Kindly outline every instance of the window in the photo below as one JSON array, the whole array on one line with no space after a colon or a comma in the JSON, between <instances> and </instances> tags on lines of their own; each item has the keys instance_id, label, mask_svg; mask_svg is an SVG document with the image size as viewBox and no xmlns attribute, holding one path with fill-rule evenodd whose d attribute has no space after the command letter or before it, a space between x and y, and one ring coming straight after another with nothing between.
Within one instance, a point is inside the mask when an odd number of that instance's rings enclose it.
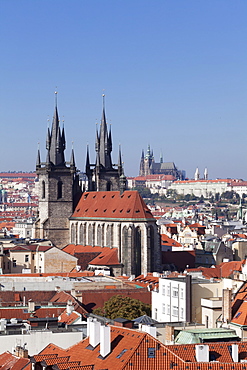
<instances>
[{"instance_id":1,"label":"window","mask_svg":"<svg viewBox=\"0 0 247 370\"><path fill-rule=\"evenodd\" d=\"M154 313L154 317L155 315L154 319L157 320L157 308L155 308Z\"/></svg>"},{"instance_id":2,"label":"window","mask_svg":"<svg viewBox=\"0 0 247 370\"><path fill-rule=\"evenodd\" d=\"M177 306L173 306L172 309L172 315L174 316L178 316L178 307Z\"/></svg>"},{"instance_id":3,"label":"window","mask_svg":"<svg viewBox=\"0 0 247 370\"><path fill-rule=\"evenodd\" d=\"M180 290L180 298L183 299L184 297L184 290L182 287Z\"/></svg>"},{"instance_id":4,"label":"window","mask_svg":"<svg viewBox=\"0 0 247 370\"><path fill-rule=\"evenodd\" d=\"M167 305L167 314L170 315L170 305Z\"/></svg>"},{"instance_id":5,"label":"window","mask_svg":"<svg viewBox=\"0 0 247 370\"><path fill-rule=\"evenodd\" d=\"M150 348L152 347L148 348L148 358L155 358L155 348Z\"/></svg>"},{"instance_id":6,"label":"window","mask_svg":"<svg viewBox=\"0 0 247 370\"><path fill-rule=\"evenodd\" d=\"M170 296L170 286L167 286L167 295Z\"/></svg>"},{"instance_id":7,"label":"window","mask_svg":"<svg viewBox=\"0 0 247 370\"><path fill-rule=\"evenodd\" d=\"M28 262L29 260L29 255L25 255L25 262Z\"/></svg>"},{"instance_id":8,"label":"window","mask_svg":"<svg viewBox=\"0 0 247 370\"><path fill-rule=\"evenodd\" d=\"M42 181L42 197L44 200L45 196L45 181Z\"/></svg>"},{"instance_id":9,"label":"window","mask_svg":"<svg viewBox=\"0 0 247 370\"><path fill-rule=\"evenodd\" d=\"M162 307L162 314L165 314L165 306L166 306L163 302Z\"/></svg>"},{"instance_id":10,"label":"window","mask_svg":"<svg viewBox=\"0 0 247 370\"><path fill-rule=\"evenodd\" d=\"M14 258L12 262L13 264L13 268L15 268L17 264L15 263L17 262Z\"/></svg>"},{"instance_id":11,"label":"window","mask_svg":"<svg viewBox=\"0 0 247 370\"><path fill-rule=\"evenodd\" d=\"M185 318L184 317L184 308L181 308L181 319Z\"/></svg>"},{"instance_id":12,"label":"window","mask_svg":"<svg viewBox=\"0 0 247 370\"><path fill-rule=\"evenodd\" d=\"M178 297L178 289L179 288L175 287L174 286L172 294L174 298L175 297Z\"/></svg>"},{"instance_id":13,"label":"window","mask_svg":"<svg viewBox=\"0 0 247 370\"><path fill-rule=\"evenodd\" d=\"M62 181L58 181L57 186L57 199L61 199L62 197L62 184L63 186Z\"/></svg>"},{"instance_id":14,"label":"window","mask_svg":"<svg viewBox=\"0 0 247 370\"><path fill-rule=\"evenodd\" d=\"M166 293L166 287L164 286L162 286L162 295L165 295Z\"/></svg>"}]
</instances>

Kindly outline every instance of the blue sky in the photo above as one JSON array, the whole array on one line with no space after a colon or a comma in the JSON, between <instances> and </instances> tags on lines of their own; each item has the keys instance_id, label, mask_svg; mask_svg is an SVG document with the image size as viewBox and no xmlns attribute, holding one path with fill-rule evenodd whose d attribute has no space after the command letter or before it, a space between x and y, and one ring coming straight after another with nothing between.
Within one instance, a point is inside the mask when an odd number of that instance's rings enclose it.
<instances>
[{"instance_id":1,"label":"blue sky","mask_svg":"<svg viewBox=\"0 0 247 370\"><path fill-rule=\"evenodd\" d=\"M126 176L138 175L141 152L150 143L157 162L162 151L164 161L173 161L179 169L185 169L188 177L193 177L196 167L202 172L208 167L209 178L247 178L247 0L241 0L86 0L0 0L0 43L1 47L0 114L1 133L0 138L0 171L17 170L34 171L38 144L40 142L42 160L46 159L45 142L48 115L52 119L54 107L54 93L57 85L59 114L65 125L67 144L66 156L68 161L73 140L77 166L84 171L86 144L90 146L91 163L95 161L94 145L96 121L100 122L102 110L102 91L106 96L106 113L108 121L112 126L114 148L113 153L113 162L117 161L118 144L121 143Z\"/></svg>"}]
</instances>

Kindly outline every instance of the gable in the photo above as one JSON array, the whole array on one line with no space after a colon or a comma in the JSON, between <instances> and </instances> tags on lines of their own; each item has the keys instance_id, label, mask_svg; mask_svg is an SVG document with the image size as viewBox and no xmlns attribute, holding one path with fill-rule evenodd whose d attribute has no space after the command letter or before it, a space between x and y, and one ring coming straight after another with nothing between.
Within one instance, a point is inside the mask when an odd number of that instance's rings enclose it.
<instances>
[{"instance_id":1,"label":"gable","mask_svg":"<svg viewBox=\"0 0 247 370\"><path fill-rule=\"evenodd\" d=\"M82 196L75 210L75 211L70 219L107 219L121 219L150 220L154 221L155 220L151 212L143 200L138 191L126 191L122 194L118 191L101 191L99 192L85 192Z\"/></svg>"}]
</instances>

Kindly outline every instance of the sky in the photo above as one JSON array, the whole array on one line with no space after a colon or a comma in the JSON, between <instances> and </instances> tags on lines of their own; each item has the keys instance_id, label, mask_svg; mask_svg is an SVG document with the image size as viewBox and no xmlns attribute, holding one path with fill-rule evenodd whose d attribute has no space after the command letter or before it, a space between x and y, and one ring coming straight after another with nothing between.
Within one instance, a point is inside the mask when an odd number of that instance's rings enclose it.
<instances>
[{"instance_id":1,"label":"sky","mask_svg":"<svg viewBox=\"0 0 247 370\"><path fill-rule=\"evenodd\" d=\"M155 160L159 161L161 152L165 162L174 162L179 170L185 170L188 177L193 178L197 166L202 176L204 168L208 168L209 178L241 178L247 181L247 0L59 0L0 0L0 43L1 47L0 68L1 73L0 84L0 171L34 171L39 146L41 153L41 160L46 161L45 141L48 124L52 122L55 101L53 92L57 91L59 117L64 122L67 144L66 157L69 162L72 145L75 151L76 165L81 171L85 170L86 145L90 145L90 162L95 163L95 139L96 123L100 123L102 111L102 94L105 94L106 118L111 127L113 138L112 162L117 164L118 146L121 145L126 176L138 176L142 148L146 152L148 144L153 149Z\"/></svg>"}]
</instances>

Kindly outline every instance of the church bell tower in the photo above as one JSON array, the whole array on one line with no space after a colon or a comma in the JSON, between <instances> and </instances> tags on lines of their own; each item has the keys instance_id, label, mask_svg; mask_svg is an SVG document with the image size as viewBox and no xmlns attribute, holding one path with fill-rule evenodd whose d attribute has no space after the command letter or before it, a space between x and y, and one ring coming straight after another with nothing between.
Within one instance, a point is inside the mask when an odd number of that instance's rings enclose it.
<instances>
[{"instance_id":1,"label":"church bell tower","mask_svg":"<svg viewBox=\"0 0 247 370\"><path fill-rule=\"evenodd\" d=\"M70 239L69 234L69 218L72 214L79 199L81 194L81 190L79 186L79 178L75 164L74 153L72 148L70 163L65 161L65 152L66 144L64 128L60 129L59 119L56 98L56 102L51 130L48 128L46 143L47 155L46 162L41 162L40 157L40 151L38 150L36 166L36 171L38 179L39 213L35 226L35 238L43 238L51 240L54 245L60 248L68 244Z\"/></svg>"}]
</instances>

